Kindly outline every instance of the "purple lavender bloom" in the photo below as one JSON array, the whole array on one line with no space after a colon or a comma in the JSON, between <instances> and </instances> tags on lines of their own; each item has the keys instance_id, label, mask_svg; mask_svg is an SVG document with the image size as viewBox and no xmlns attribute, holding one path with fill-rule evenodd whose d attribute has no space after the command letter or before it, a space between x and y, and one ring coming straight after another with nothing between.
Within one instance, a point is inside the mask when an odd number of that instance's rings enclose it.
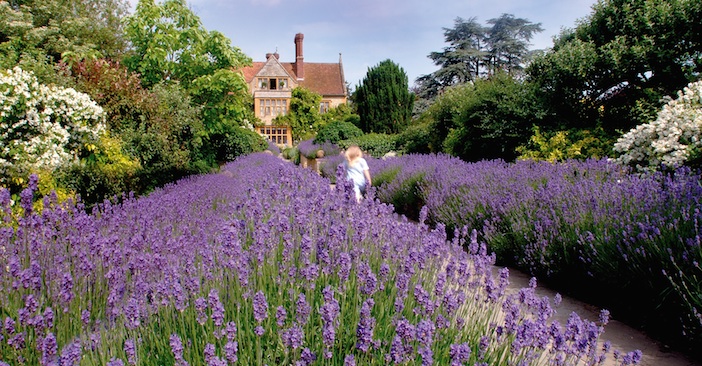
<instances>
[{"instance_id":1,"label":"purple lavender bloom","mask_svg":"<svg viewBox=\"0 0 702 366\"><path fill-rule=\"evenodd\" d=\"M355 358L354 355L346 355L344 359L344 366L356 366Z\"/></svg>"},{"instance_id":2,"label":"purple lavender bloom","mask_svg":"<svg viewBox=\"0 0 702 366\"><path fill-rule=\"evenodd\" d=\"M303 325L307 323L309 316L311 312L311 308L307 301L304 293L300 293L296 302L296 318L299 323Z\"/></svg>"},{"instance_id":3,"label":"purple lavender bloom","mask_svg":"<svg viewBox=\"0 0 702 366\"><path fill-rule=\"evenodd\" d=\"M339 268L337 273L339 277L341 283L344 283L348 279L350 272L352 266L351 257L347 252L343 252L339 254L338 261L338 266Z\"/></svg>"},{"instance_id":4,"label":"purple lavender bloom","mask_svg":"<svg viewBox=\"0 0 702 366\"><path fill-rule=\"evenodd\" d=\"M377 287L377 278L368 264L364 262L359 264L359 272L358 276L361 283L361 293L365 295L370 296L376 291Z\"/></svg>"},{"instance_id":5,"label":"purple lavender bloom","mask_svg":"<svg viewBox=\"0 0 702 366\"><path fill-rule=\"evenodd\" d=\"M135 298L130 298L124 310L124 314L126 319L126 325L128 329L134 329L140 326L141 323L140 306L138 302Z\"/></svg>"},{"instance_id":6,"label":"purple lavender bloom","mask_svg":"<svg viewBox=\"0 0 702 366\"><path fill-rule=\"evenodd\" d=\"M290 328L283 331L281 335L284 344L288 347L293 349L297 349L301 347L303 343L304 338L304 334L302 329L299 324L295 324Z\"/></svg>"},{"instance_id":7,"label":"purple lavender bloom","mask_svg":"<svg viewBox=\"0 0 702 366\"><path fill-rule=\"evenodd\" d=\"M301 360L303 365L311 365L317 358L316 354L312 352L309 348L304 348L302 351L301 356Z\"/></svg>"},{"instance_id":8,"label":"purple lavender bloom","mask_svg":"<svg viewBox=\"0 0 702 366\"><path fill-rule=\"evenodd\" d=\"M211 317L213 321L215 326L220 327L224 324L224 307L219 298L218 293L216 289L212 289L208 295L208 299L209 305L212 310L212 314Z\"/></svg>"},{"instance_id":9,"label":"purple lavender bloom","mask_svg":"<svg viewBox=\"0 0 702 366\"><path fill-rule=\"evenodd\" d=\"M25 308L28 314L26 315L30 316L30 315L35 313L38 309L38 303L34 295L30 294L25 297Z\"/></svg>"},{"instance_id":10,"label":"purple lavender bloom","mask_svg":"<svg viewBox=\"0 0 702 366\"><path fill-rule=\"evenodd\" d=\"M279 327L283 326L287 317L287 313L286 309L282 306L278 306L276 310L276 323Z\"/></svg>"},{"instance_id":11,"label":"purple lavender bloom","mask_svg":"<svg viewBox=\"0 0 702 366\"><path fill-rule=\"evenodd\" d=\"M57 360L58 350L57 343L54 333L49 332L44 339L42 346L42 364L45 365L56 364Z\"/></svg>"},{"instance_id":12,"label":"purple lavender bloom","mask_svg":"<svg viewBox=\"0 0 702 366\"><path fill-rule=\"evenodd\" d=\"M268 306L265 295L262 291L258 291L254 296L253 302L253 306L254 318L258 323L260 323L267 318L268 314Z\"/></svg>"},{"instance_id":13,"label":"purple lavender bloom","mask_svg":"<svg viewBox=\"0 0 702 366\"><path fill-rule=\"evenodd\" d=\"M599 320L602 326L606 326L609 322L610 316L610 312L608 311L610 310L602 309L599 316Z\"/></svg>"},{"instance_id":14,"label":"purple lavender bloom","mask_svg":"<svg viewBox=\"0 0 702 366\"><path fill-rule=\"evenodd\" d=\"M81 313L81 320L84 326L89 326L90 324L90 320L91 314L89 310L83 310Z\"/></svg>"},{"instance_id":15,"label":"purple lavender bloom","mask_svg":"<svg viewBox=\"0 0 702 366\"><path fill-rule=\"evenodd\" d=\"M124 362L120 359L118 359L112 358L107 364L107 366L124 366Z\"/></svg>"},{"instance_id":16,"label":"purple lavender bloom","mask_svg":"<svg viewBox=\"0 0 702 366\"><path fill-rule=\"evenodd\" d=\"M487 336L483 336L480 340L479 345L479 357L480 359L484 358L489 346L489 340Z\"/></svg>"},{"instance_id":17,"label":"purple lavender bloom","mask_svg":"<svg viewBox=\"0 0 702 366\"><path fill-rule=\"evenodd\" d=\"M435 309L435 303L431 300L430 295L420 284L416 284L414 291L414 296L416 301L421 305L426 314L432 315Z\"/></svg>"},{"instance_id":18,"label":"purple lavender bloom","mask_svg":"<svg viewBox=\"0 0 702 366\"><path fill-rule=\"evenodd\" d=\"M255 335L260 336L258 337L263 336L264 333L265 335L265 329L261 326L259 325L254 328L254 331Z\"/></svg>"},{"instance_id":19,"label":"purple lavender bloom","mask_svg":"<svg viewBox=\"0 0 702 366\"><path fill-rule=\"evenodd\" d=\"M12 346L15 350L20 350L24 348L25 346L25 334L26 333L22 332L16 334L8 340L8 345Z\"/></svg>"},{"instance_id":20,"label":"purple lavender bloom","mask_svg":"<svg viewBox=\"0 0 702 366\"><path fill-rule=\"evenodd\" d=\"M31 174L29 177L29 182L28 187L21 191L20 196L20 203L25 212L25 217L29 217L33 211L33 206L34 192L36 192L38 187L38 176L35 174Z\"/></svg>"},{"instance_id":21,"label":"purple lavender bloom","mask_svg":"<svg viewBox=\"0 0 702 366\"><path fill-rule=\"evenodd\" d=\"M237 327L235 323L233 322L229 322L226 324L225 331L226 337L228 341L232 341L236 338L237 332Z\"/></svg>"},{"instance_id":22,"label":"purple lavender bloom","mask_svg":"<svg viewBox=\"0 0 702 366\"><path fill-rule=\"evenodd\" d=\"M206 313L207 305L207 300L201 297L198 297L195 301L195 307L197 315L197 321L200 325L204 325L207 321L208 318Z\"/></svg>"},{"instance_id":23,"label":"purple lavender bloom","mask_svg":"<svg viewBox=\"0 0 702 366\"><path fill-rule=\"evenodd\" d=\"M136 365L136 348L135 343L133 339L127 339L125 342L124 346L124 350L127 355L127 360L130 366L131 365Z\"/></svg>"},{"instance_id":24,"label":"purple lavender bloom","mask_svg":"<svg viewBox=\"0 0 702 366\"><path fill-rule=\"evenodd\" d=\"M446 272L440 272L438 276L436 284L435 283L434 295L438 297L442 295L444 292L444 290L447 278Z\"/></svg>"},{"instance_id":25,"label":"purple lavender bloom","mask_svg":"<svg viewBox=\"0 0 702 366\"><path fill-rule=\"evenodd\" d=\"M451 360L451 366L462 366L466 362L470 360L471 349L470 344L466 343L459 344L451 344L449 353Z\"/></svg>"},{"instance_id":26,"label":"purple lavender bloom","mask_svg":"<svg viewBox=\"0 0 702 366\"><path fill-rule=\"evenodd\" d=\"M416 327L416 337L418 342L422 345L429 347L433 344L433 336L435 331L435 327L434 323L428 320L421 320Z\"/></svg>"},{"instance_id":27,"label":"purple lavender bloom","mask_svg":"<svg viewBox=\"0 0 702 366\"><path fill-rule=\"evenodd\" d=\"M12 318L8 317L6 317L4 322L4 326L5 332L11 335L15 333L15 327L16 323L15 322Z\"/></svg>"},{"instance_id":28,"label":"purple lavender bloom","mask_svg":"<svg viewBox=\"0 0 702 366\"><path fill-rule=\"evenodd\" d=\"M230 341L226 343L224 350L225 350L225 357L229 363L236 363L238 360L238 342L232 341L230 339Z\"/></svg>"},{"instance_id":29,"label":"purple lavender bloom","mask_svg":"<svg viewBox=\"0 0 702 366\"><path fill-rule=\"evenodd\" d=\"M64 347L61 353L60 361L60 365L65 366L77 366L80 364L81 356L81 346L79 341L75 341L70 343Z\"/></svg>"},{"instance_id":30,"label":"purple lavender bloom","mask_svg":"<svg viewBox=\"0 0 702 366\"><path fill-rule=\"evenodd\" d=\"M183 358L183 351L184 351L181 339L177 334L172 334L170 337L170 344L177 366L187 366L188 364Z\"/></svg>"},{"instance_id":31,"label":"purple lavender bloom","mask_svg":"<svg viewBox=\"0 0 702 366\"><path fill-rule=\"evenodd\" d=\"M375 319L371 315L371 310L374 305L374 300L371 298L365 300L360 311L360 319L357 328L357 342L356 347L363 352L368 352L372 341L373 332L375 325Z\"/></svg>"},{"instance_id":32,"label":"purple lavender bloom","mask_svg":"<svg viewBox=\"0 0 702 366\"><path fill-rule=\"evenodd\" d=\"M422 362L422 366L429 366L433 364L433 353L430 347L426 346L420 346L418 350L419 355L421 356Z\"/></svg>"},{"instance_id":33,"label":"purple lavender bloom","mask_svg":"<svg viewBox=\"0 0 702 366\"><path fill-rule=\"evenodd\" d=\"M74 297L73 288L73 276L68 272L63 274L61 285L60 297L63 305L66 309Z\"/></svg>"},{"instance_id":34,"label":"purple lavender bloom","mask_svg":"<svg viewBox=\"0 0 702 366\"><path fill-rule=\"evenodd\" d=\"M208 366L227 366L227 362L224 361L217 356L216 355L216 349L214 345L209 342L205 347L203 352L205 360Z\"/></svg>"},{"instance_id":35,"label":"purple lavender bloom","mask_svg":"<svg viewBox=\"0 0 702 366\"><path fill-rule=\"evenodd\" d=\"M640 363L642 359L642 351L638 350L634 350L636 351L629 352L625 355L623 356L622 360L622 364L625 365L631 365L640 364Z\"/></svg>"},{"instance_id":36,"label":"purple lavender bloom","mask_svg":"<svg viewBox=\"0 0 702 366\"><path fill-rule=\"evenodd\" d=\"M329 348L333 346L335 339L336 329L339 325L338 317L340 314L340 307L338 301L333 296L333 290L330 285L322 290L325 303L320 307L319 312L323 323L322 332L322 337L324 345Z\"/></svg>"}]
</instances>

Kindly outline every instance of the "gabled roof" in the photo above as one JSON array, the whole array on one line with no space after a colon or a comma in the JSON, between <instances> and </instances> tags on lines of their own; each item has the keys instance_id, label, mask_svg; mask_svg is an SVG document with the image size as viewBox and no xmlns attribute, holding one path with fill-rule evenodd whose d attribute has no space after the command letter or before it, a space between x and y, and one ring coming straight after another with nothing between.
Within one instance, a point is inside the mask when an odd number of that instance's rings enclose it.
<instances>
[{"instance_id":1,"label":"gabled roof","mask_svg":"<svg viewBox=\"0 0 702 366\"><path fill-rule=\"evenodd\" d=\"M280 77L285 76L289 77L294 78L294 75L287 70L279 61L277 57L269 57L267 61L263 63L263 65L254 76L271 77ZM248 83L250 80L247 80Z\"/></svg>"},{"instance_id":2,"label":"gabled roof","mask_svg":"<svg viewBox=\"0 0 702 366\"><path fill-rule=\"evenodd\" d=\"M342 63L322 63L304 62L304 80L297 80L297 76L294 71L294 63L279 63L290 76L294 78L294 82L310 90L323 96L341 96L345 95L345 83L343 75L343 68ZM253 62L252 66L245 67L240 69L246 79L247 83L251 83L256 76L263 70L267 62ZM268 77L274 75L264 75Z\"/></svg>"}]
</instances>

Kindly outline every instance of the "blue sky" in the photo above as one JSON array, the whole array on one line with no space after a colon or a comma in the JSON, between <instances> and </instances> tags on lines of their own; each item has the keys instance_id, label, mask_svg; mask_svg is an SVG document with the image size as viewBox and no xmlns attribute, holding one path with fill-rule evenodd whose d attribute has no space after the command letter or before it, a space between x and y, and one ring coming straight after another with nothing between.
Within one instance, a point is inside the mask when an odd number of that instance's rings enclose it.
<instances>
[{"instance_id":1,"label":"blue sky","mask_svg":"<svg viewBox=\"0 0 702 366\"><path fill-rule=\"evenodd\" d=\"M282 62L293 62L295 58L294 37L296 33L304 33L303 55L306 62L338 62L341 53L346 78L353 89L363 78L369 68L388 58L405 69L411 86L417 77L434 72L437 68L427 56L432 52L441 51L448 45L444 40L444 28L453 28L457 17L468 19L474 17L481 24L486 25L488 20L506 13L540 24L544 30L532 39L532 49L549 48L552 44L552 37L560 32L562 28L573 28L578 20L588 16L596 0L368 0L186 0L193 12L199 16L207 30L221 32L254 61L264 61L266 53L278 51ZM134 6L139 0L129 0Z\"/></svg>"}]
</instances>

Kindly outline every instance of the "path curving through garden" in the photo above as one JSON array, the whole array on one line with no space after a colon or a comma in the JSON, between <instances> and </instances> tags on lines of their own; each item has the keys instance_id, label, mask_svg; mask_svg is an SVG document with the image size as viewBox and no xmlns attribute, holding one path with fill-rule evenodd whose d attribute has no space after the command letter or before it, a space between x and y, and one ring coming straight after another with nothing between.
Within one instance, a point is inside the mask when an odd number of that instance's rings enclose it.
<instances>
[{"instance_id":1,"label":"path curving through garden","mask_svg":"<svg viewBox=\"0 0 702 366\"><path fill-rule=\"evenodd\" d=\"M679 352L670 350L663 344L653 339L644 332L615 319L611 318L609 322L605 327L601 340L611 342L612 348L626 352L637 350L641 350L643 354L640 365L647 366L702 366L702 362L693 359ZM560 304L554 307L557 313L552 318L562 324L567 322L569 315L574 312L582 318L598 323L601 308L595 306L561 294L562 300ZM529 287L530 277L526 274L510 267L509 272L509 285L507 291L516 292L523 288ZM557 292L539 284L535 290L538 295L553 298ZM615 366L619 364L610 354L603 365L608 366ZM495 277L502 267L494 266ZM330 184L330 189L335 190L335 184Z\"/></svg>"},{"instance_id":2,"label":"path curving through garden","mask_svg":"<svg viewBox=\"0 0 702 366\"><path fill-rule=\"evenodd\" d=\"M640 365L647 366L702 366L702 362L696 361L680 353L667 350L664 345L654 340L642 332L615 319L611 319L605 327L604 334L600 337L604 340L609 340L612 344L612 348L627 351L639 349L644 353ZM574 299L566 296L562 296L562 302L555 308L556 313L553 318L563 324L567 321L569 315L574 312L582 318L592 321L598 320L601 309L592 305ZM509 273L510 282L508 291L516 291L529 286L530 277L524 273L510 268ZM556 292L539 284L536 289L537 294L553 298ZM604 364L613 366L617 364L610 355ZM495 267L495 275L501 267Z\"/></svg>"}]
</instances>

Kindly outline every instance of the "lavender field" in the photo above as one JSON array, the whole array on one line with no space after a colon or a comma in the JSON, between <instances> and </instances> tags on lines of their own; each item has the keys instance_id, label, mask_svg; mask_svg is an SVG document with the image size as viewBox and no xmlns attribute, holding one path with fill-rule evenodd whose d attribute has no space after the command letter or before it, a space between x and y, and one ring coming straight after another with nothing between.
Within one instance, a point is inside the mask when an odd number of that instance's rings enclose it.
<instances>
[{"instance_id":1,"label":"lavender field","mask_svg":"<svg viewBox=\"0 0 702 366\"><path fill-rule=\"evenodd\" d=\"M605 160L575 161L552 164L547 162L521 161L510 164L500 161L465 162L459 159L440 155L409 155L391 159L368 159L374 178L375 194L381 201L393 204L397 211L416 220L424 206L430 227L445 226L449 235L465 226L478 230L478 241L486 243L488 250L496 253L498 263L520 269L535 276L561 291L610 309L617 318L646 329L654 336L682 347L697 348L702 340L702 282L700 233L702 188L699 174L683 169L667 174L633 174L620 166ZM329 175L329 167L323 167L323 172Z\"/></svg>"},{"instance_id":2,"label":"lavender field","mask_svg":"<svg viewBox=\"0 0 702 366\"><path fill-rule=\"evenodd\" d=\"M42 212L32 212L33 183L21 194L25 215L12 217L8 191L0 192L0 204L4 212L0 246L0 365L417 365L593 365L605 359L624 365L640 361L640 350L613 350L601 336L609 316L605 310L596 324L572 314L565 325L551 320L560 298L540 298L534 294L536 283L515 293L505 291L510 277L505 269L495 278L491 271L495 258L478 239L478 232L461 226L449 240L441 223L434 229L424 223L424 213L436 221L440 214L433 205L422 211L417 224L395 214L392 207L375 199L356 204L351 188L341 183L332 191L327 179L266 154L253 154L227 164L220 173L188 178L141 198L125 197L120 204L106 203L89 215L76 205L56 203L53 197L45 197Z\"/></svg>"}]
</instances>

